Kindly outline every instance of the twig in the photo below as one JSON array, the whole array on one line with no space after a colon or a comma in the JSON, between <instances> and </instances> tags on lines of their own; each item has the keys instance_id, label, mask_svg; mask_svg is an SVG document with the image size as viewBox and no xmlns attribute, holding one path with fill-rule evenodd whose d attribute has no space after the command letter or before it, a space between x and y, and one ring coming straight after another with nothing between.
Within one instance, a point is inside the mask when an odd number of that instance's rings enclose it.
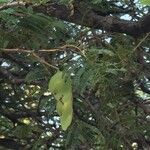
<instances>
[{"instance_id":1,"label":"twig","mask_svg":"<svg viewBox=\"0 0 150 150\"><path fill-rule=\"evenodd\" d=\"M74 45L65 45L57 48L51 49L46 49L38 50L38 52L52 52L61 51L65 51L66 48L72 48L82 53L83 54L82 50L78 47ZM31 53L34 51L30 50L22 49L17 48L15 49L1 49L1 51L8 52L18 52L27 53Z\"/></svg>"},{"instance_id":2,"label":"twig","mask_svg":"<svg viewBox=\"0 0 150 150\"><path fill-rule=\"evenodd\" d=\"M32 55L40 61L38 62L40 62L48 66L57 70L59 70L59 68L50 64L43 59L38 56L38 55L33 52Z\"/></svg>"},{"instance_id":3,"label":"twig","mask_svg":"<svg viewBox=\"0 0 150 150\"><path fill-rule=\"evenodd\" d=\"M38 62L40 62L50 67L58 70L58 67L56 67L50 64L41 58L31 50L15 49L1 49L1 51L8 52L18 52L31 54L36 58L40 61Z\"/></svg>"},{"instance_id":4,"label":"twig","mask_svg":"<svg viewBox=\"0 0 150 150\"><path fill-rule=\"evenodd\" d=\"M18 49L0 49L0 51L7 52L12 52L17 53L15 52L28 53L32 53L32 51L30 50Z\"/></svg>"},{"instance_id":5,"label":"twig","mask_svg":"<svg viewBox=\"0 0 150 150\"><path fill-rule=\"evenodd\" d=\"M34 56L36 58L42 63L50 67L58 70L59 68L50 64L43 59L41 58L35 53L34 52L33 50L21 49L18 48L14 49L1 49L1 51L5 52L9 52L16 53L14 52L25 53L30 54ZM70 48L75 49L75 50L80 52L82 56L83 55L85 58L86 56L85 55L80 48L74 45L66 45L62 46L58 48L50 49L46 49L38 50L38 52L48 52L46 53L50 52L63 51L65 51L66 48Z\"/></svg>"},{"instance_id":6,"label":"twig","mask_svg":"<svg viewBox=\"0 0 150 150\"><path fill-rule=\"evenodd\" d=\"M150 34L150 32L145 35L147 36L144 36L144 37L136 46L133 50L134 53L138 47L143 43Z\"/></svg>"}]
</instances>

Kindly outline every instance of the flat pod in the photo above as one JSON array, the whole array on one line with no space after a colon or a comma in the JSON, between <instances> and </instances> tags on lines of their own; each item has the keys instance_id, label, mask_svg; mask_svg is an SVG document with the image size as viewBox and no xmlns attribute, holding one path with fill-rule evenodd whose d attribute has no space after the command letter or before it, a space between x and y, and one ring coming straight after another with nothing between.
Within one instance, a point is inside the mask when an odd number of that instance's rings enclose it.
<instances>
[{"instance_id":1,"label":"flat pod","mask_svg":"<svg viewBox=\"0 0 150 150\"><path fill-rule=\"evenodd\" d=\"M49 82L49 90L52 92L57 92L58 90L63 88L64 84L65 80L64 82L63 75L64 74L60 71L57 72L57 73L52 76Z\"/></svg>"},{"instance_id":2,"label":"flat pod","mask_svg":"<svg viewBox=\"0 0 150 150\"><path fill-rule=\"evenodd\" d=\"M57 73L52 76L49 82L49 89L52 93L53 94L55 99L56 99L56 108L58 115L59 113L61 125L63 130L67 130L72 121L73 112L72 101L72 86L70 76L65 76L67 75L60 71L57 72Z\"/></svg>"}]
</instances>

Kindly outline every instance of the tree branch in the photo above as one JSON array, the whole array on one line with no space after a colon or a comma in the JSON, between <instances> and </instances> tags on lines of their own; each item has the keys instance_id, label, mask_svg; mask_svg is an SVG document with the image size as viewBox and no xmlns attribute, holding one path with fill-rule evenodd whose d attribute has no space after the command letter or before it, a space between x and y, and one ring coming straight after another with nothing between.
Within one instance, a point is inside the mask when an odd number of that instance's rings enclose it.
<instances>
[{"instance_id":1,"label":"tree branch","mask_svg":"<svg viewBox=\"0 0 150 150\"><path fill-rule=\"evenodd\" d=\"M41 5L38 5L26 4L23 2L13 2L3 5L0 6L0 10L6 9L11 7L15 7L28 5L28 6L32 5L33 9L37 12L43 13L50 16L55 17L62 20L74 23L80 25L92 28L105 30L109 32L124 33L132 36L135 37L141 36L149 32L150 32L150 13L149 13L141 18L139 21L136 21L124 20L114 16L110 16L110 14L104 15L100 13L101 14L99 14L90 8L89 8L87 4L82 1L75 1L73 5L74 9L73 14L71 8L68 7L64 5L58 4L54 2L49 2L45 4Z\"/></svg>"},{"instance_id":2,"label":"tree branch","mask_svg":"<svg viewBox=\"0 0 150 150\"><path fill-rule=\"evenodd\" d=\"M21 2L17 1L19 2L13 2L5 3L0 5L0 10L2 10L7 9L11 7L12 9L14 7L25 6L26 3L25 2Z\"/></svg>"},{"instance_id":3,"label":"tree branch","mask_svg":"<svg viewBox=\"0 0 150 150\"><path fill-rule=\"evenodd\" d=\"M141 18L139 21L131 21L120 19L116 17L108 15L109 16L103 16L99 15L91 9L88 9L88 7L82 3L78 2L80 3L74 5L74 15L73 13L70 17L71 11L68 7L54 3L49 3L51 2L47 3L48 4L37 6L33 6L34 10L38 12L41 12L50 16L67 21L71 22L88 27L89 27L97 29L102 29L111 32L124 33L130 35L134 37L140 36L146 33L150 32L150 13L149 13Z\"/></svg>"}]
</instances>

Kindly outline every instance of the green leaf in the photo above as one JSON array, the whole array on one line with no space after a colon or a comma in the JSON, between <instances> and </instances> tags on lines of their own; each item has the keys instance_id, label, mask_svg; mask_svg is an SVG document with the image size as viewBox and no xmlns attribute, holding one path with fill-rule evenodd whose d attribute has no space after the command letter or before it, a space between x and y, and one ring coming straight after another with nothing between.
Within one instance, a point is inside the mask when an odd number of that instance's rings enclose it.
<instances>
[{"instance_id":1,"label":"green leaf","mask_svg":"<svg viewBox=\"0 0 150 150\"><path fill-rule=\"evenodd\" d=\"M22 126L17 126L13 132L14 132L14 135L21 139L22 138L26 138L30 136L31 134L31 130L32 130L31 126L25 125L20 125Z\"/></svg>"},{"instance_id":2,"label":"green leaf","mask_svg":"<svg viewBox=\"0 0 150 150\"><path fill-rule=\"evenodd\" d=\"M94 4L98 4L102 2L102 0L92 0L93 5Z\"/></svg>"},{"instance_id":3,"label":"green leaf","mask_svg":"<svg viewBox=\"0 0 150 150\"><path fill-rule=\"evenodd\" d=\"M14 9L10 8L9 8L5 10L2 10L3 13L10 14L12 14L16 11Z\"/></svg>"},{"instance_id":4,"label":"green leaf","mask_svg":"<svg viewBox=\"0 0 150 150\"><path fill-rule=\"evenodd\" d=\"M70 93L68 98L66 97L64 97L64 100L68 100L63 103L59 102L57 104L57 110L58 108L58 104L60 109L56 111L61 111L62 115L61 113L60 119L61 125L63 130L67 130L68 126L71 124L72 120L73 113L72 104L72 96Z\"/></svg>"},{"instance_id":5,"label":"green leaf","mask_svg":"<svg viewBox=\"0 0 150 150\"><path fill-rule=\"evenodd\" d=\"M44 79L45 75L45 74L44 70L39 69L41 68L37 68L33 70L28 73L25 78L25 81L29 83L33 81Z\"/></svg>"},{"instance_id":6,"label":"green leaf","mask_svg":"<svg viewBox=\"0 0 150 150\"><path fill-rule=\"evenodd\" d=\"M46 96L48 97L44 97L41 101L40 105L39 106L41 110L45 110L46 111L48 115L50 115L54 112L55 108L55 100L51 98L53 97L50 96Z\"/></svg>"},{"instance_id":7,"label":"green leaf","mask_svg":"<svg viewBox=\"0 0 150 150\"><path fill-rule=\"evenodd\" d=\"M5 3L10 2L10 0L0 0L0 3Z\"/></svg>"},{"instance_id":8,"label":"green leaf","mask_svg":"<svg viewBox=\"0 0 150 150\"><path fill-rule=\"evenodd\" d=\"M60 71L59 71L53 76L52 77L49 83L49 90L53 93L54 93L62 89L64 85L64 81L65 82L63 78L62 77L63 73Z\"/></svg>"},{"instance_id":9,"label":"green leaf","mask_svg":"<svg viewBox=\"0 0 150 150\"><path fill-rule=\"evenodd\" d=\"M114 53L111 51L107 49L94 49L98 51L98 54L105 54L110 56L114 56Z\"/></svg>"},{"instance_id":10,"label":"green leaf","mask_svg":"<svg viewBox=\"0 0 150 150\"><path fill-rule=\"evenodd\" d=\"M144 5L150 5L150 0L141 0L141 3Z\"/></svg>"},{"instance_id":11,"label":"green leaf","mask_svg":"<svg viewBox=\"0 0 150 150\"><path fill-rule=\"evenodd\" d=\"M118 74L118 70L116 69L112 69L110 68L105 71L108 73L110 73L116 75Z\"/></svg>"},{"instance_id":12,"label":"green leaf","mask_svg":"<svg viewBox=\"0 0 150 150\"><path fill-rule=\"evenodd\" d=\"M72 121L73 112L72 103L72 88L71 81L70 77L63 73L64 72L58 71L50 80L49 85L49 89L53 94L56 100L57 100L56 109L60 117L60 119L61 125L63 130L67 130Z\"/></svg>"},{"instance_id":13,"label":"green leaf","mask_svg":"<svg viewBox=\"0 0 150 150\"><path fill-rule=\"evenodd\" d=\"M88 49L87 54L86 54L89 60L93 62L98 59L99 59L104 56L107 57L113 57L115 55L111 50L107 49L102 49L104 48L100 49L95 47L91 47L93 48Z\"/></svg>"}]
</instances>

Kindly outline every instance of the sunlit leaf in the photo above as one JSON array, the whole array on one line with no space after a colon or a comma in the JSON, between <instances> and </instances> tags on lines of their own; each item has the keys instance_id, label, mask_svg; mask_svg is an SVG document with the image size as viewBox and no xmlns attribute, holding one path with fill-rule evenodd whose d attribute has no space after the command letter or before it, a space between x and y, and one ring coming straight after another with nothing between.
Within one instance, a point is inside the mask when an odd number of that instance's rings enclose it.
<instances>
[{"instance_id":1,"label":"sunlit leaf","mask_svg":"<svg viewBox=\"0 0 150 150\"><path fill-rule=\"evenodd\" d=\"M56 100L57 100L56 105L56 109L60 117L60 119L61 125L63 130L67 130L72 121L73 112L72 103L72 90L71 81L70 77L68 77L60 71L58 71L51 79L49 83L49 89L53 94Z\"/></svg>"},{"instance_id":2,"label":"sunlit leaf","mask_svg":"<svg viewBox=\"0 0 150 150\"><path fill-rule=\"evenodd\" d=\"M150 0L141 0L141 3L145 5L150 5Z\"/></svg>"},{"instance_id":3,"label":"sunlit leaf","mask_svg":"<svg viewBox=\"0 0 150 150\"><path fill-rule=\"evenodd\" d=\"M64 79L62 77L63 73L60 71L58 71L51 79L49 83L49 90L54 93L62 89L64 85Z\"/></svg>"},{"instance_id":4,"label":"sunlit leaf","mask_svg":"<svg viewBox=\"0 0 150 150\"><path fill-rule=\"evenodd\" d=\"M5 3L10 2L10 0L0 0L0 3Z\"/></svg>"}]
</instances>

